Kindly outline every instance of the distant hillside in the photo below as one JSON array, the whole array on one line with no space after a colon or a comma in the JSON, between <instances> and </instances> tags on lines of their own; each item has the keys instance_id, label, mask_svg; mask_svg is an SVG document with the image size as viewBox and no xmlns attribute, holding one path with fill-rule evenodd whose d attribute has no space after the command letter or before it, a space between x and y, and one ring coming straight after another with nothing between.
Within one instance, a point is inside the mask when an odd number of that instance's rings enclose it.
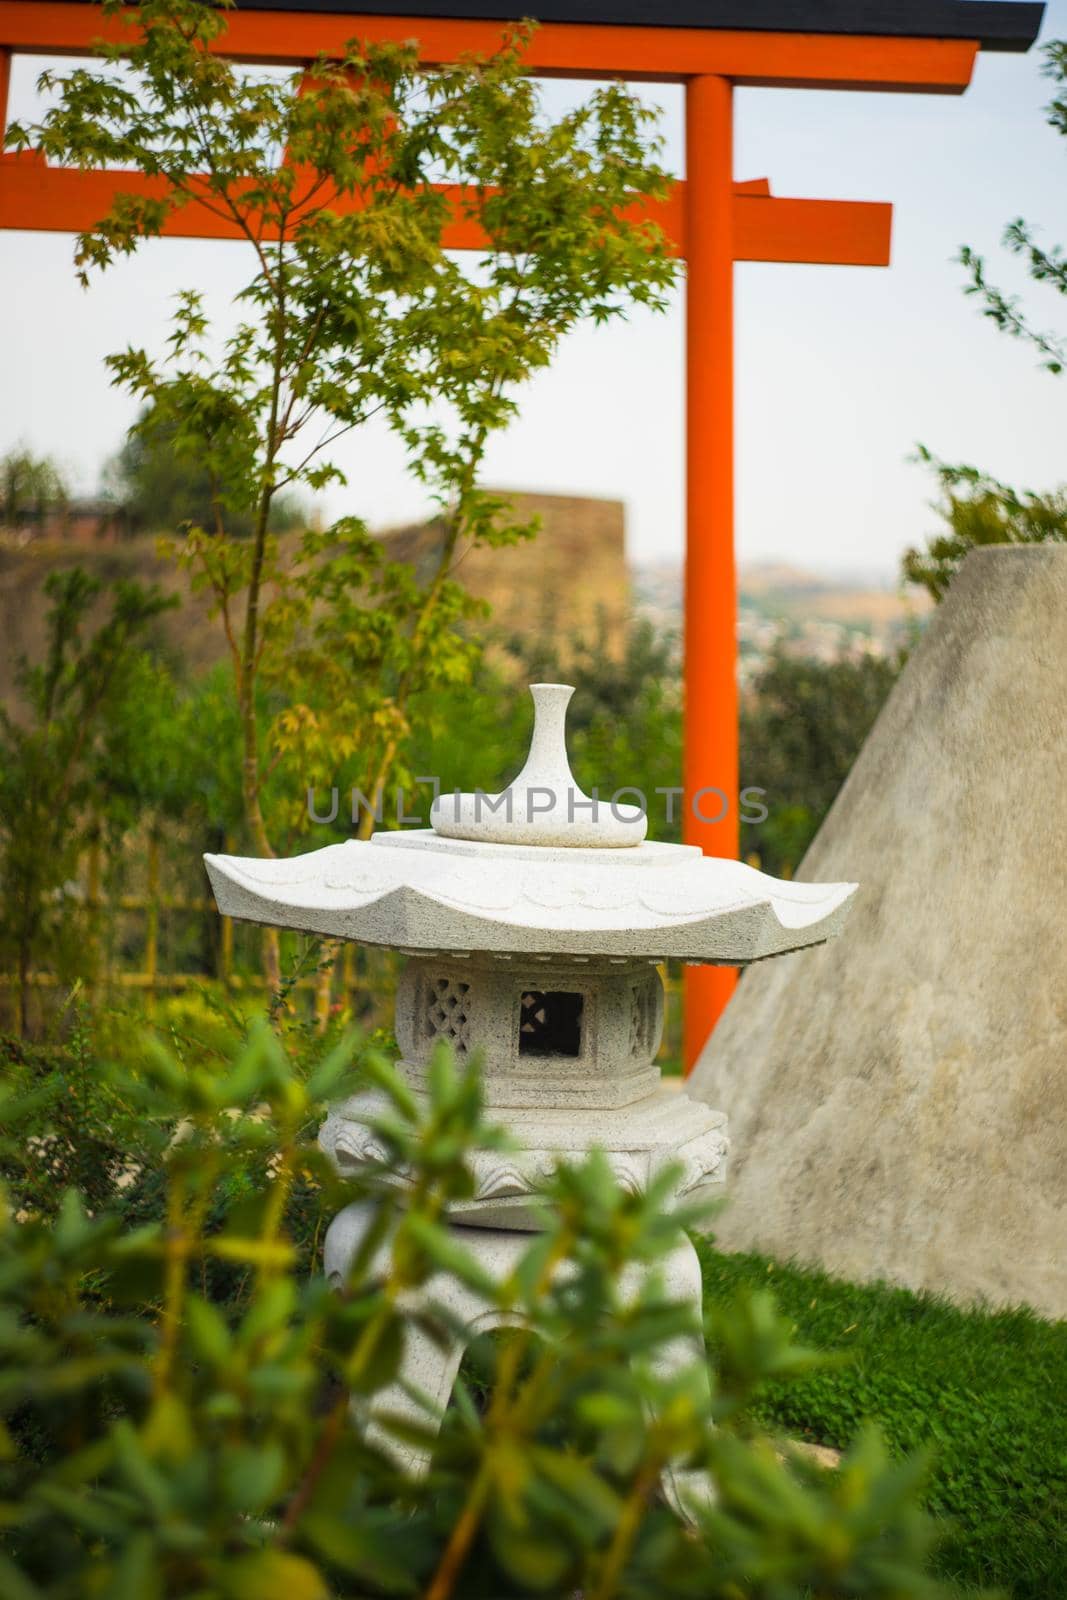
<instances>
[{"instance_id":1,"label":"distant hillside","mask_svg":"<svg viewBox=\"0 0 1067 1600\"><path fill-rule=\"evenodd\" d=\"M743 676L749 675L776 645L799 654L825 659L860 653L890 654L905 642L912 628L920 624L932 607L925 593L848 577L834 578L778 562L743 566L739 573L739 636ZM632 574L636 610L665 630L680 632L682 624L682 569L678 563L637 566Z\"/></svg>"},{"instance_id":2,"label":"distant hillside","mask_svg":"<svg viewBox=\"0 0 1067 1600\"><path fill-rule=\"evenodd\" d=\"M621 502L562 496L515 494L518 517L540 516L542 530L532 542L498 550L471 549L460 553L456 574L473 595L490 602L493 614L490 626L495 632L564 641L575 632L592 632L601 613L611 633L619 636L630 605L629 579L625 562L624 510ZM188 580L157 554L155 537L145 536L114 543L86 544L63 540L0 538L0 702L10 705L15 701L15 667L20 656L40 659L48 603L43 584L49 572L79 565L106 581L121 577L157 584L180 599L180 609L166 614L156 624L156 644L196 674L224 657L222 630L210 613L209 596L190 594ZM394 557L420 564L431 559L441 533L432 523L382 534ZM91 622L100 621L107 606L101 601ZM286 535L283 544L299 536Z\"/></svg>"}]
</instances>

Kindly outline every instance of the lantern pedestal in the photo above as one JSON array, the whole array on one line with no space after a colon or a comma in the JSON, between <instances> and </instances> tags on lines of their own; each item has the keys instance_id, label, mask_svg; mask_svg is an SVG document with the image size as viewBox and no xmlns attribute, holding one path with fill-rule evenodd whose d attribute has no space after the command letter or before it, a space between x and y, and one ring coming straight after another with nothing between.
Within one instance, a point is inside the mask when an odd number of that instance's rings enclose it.
<instances>
[{"instance_id":1,"label":"lantern pedestal","mask_svg":"<svg viewBox=\"0 0 1067 1600\"><path fill-rule=\"evenodd\" d=\"M500 1328L521 1326L519 1319L497 1307L452 1275L439 1273L400 1301L404 1311L431 1313L440 1335L433 1339L416 1315L408 1321L402 1365L393 1384L377 1393L369 1412L354 1400L353 1417L371 1440L415 1477L429 1466L430 1452L399 1441L380 1418L399 1417L422 1428L440 1426L466 1347L480 1335ZM704 1342L701 1330L702 1281L699 1260L691 1242L684 1235L677 1246L651 1267L633 1263L621 1274L620 1291L624 1302L636 1299L651 1277L670 1301L693 1305L693 1335L667 1341L657 1349L653 1372L662 1380L691 1369L706 1373ZM339 1288L347 1281L352 1261L374 1220L375 1207L359 1201L341 1210L329 1228L324 1247L324 1265L328 1280ZM529 1238L520 1232L493 1228L464 1229L460 1242L497 1283L509 1277L529 1246ZM680 1515L689 1518L713 1497L712 1485L705 1474L669 1464L661 1480L665 1497ZM388 1243L379 1252L383 1271L388 1267Z\"/></svg>"}]
</instances>

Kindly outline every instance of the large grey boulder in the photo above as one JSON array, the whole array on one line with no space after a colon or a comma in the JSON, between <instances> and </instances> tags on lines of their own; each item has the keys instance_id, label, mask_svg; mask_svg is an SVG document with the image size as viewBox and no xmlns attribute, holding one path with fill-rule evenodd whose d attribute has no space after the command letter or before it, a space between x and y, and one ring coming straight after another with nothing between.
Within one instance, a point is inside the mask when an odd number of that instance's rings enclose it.
<instances>
[{"instance_id":1,"label":"large grey boulder","mask_svg":"<svg viewBox=\"0 0 1067 1600\"><path fill-rule=\"evenodd\" d=\"M727 1113L732 1133L731 1201L714 1229L724 1249L758 1249L816 1264L853 1279L881 1277L967 1299L1028 1303L1046 1314L1067 1318L1067 548L994 548L971 554L889 699L800 871L803 878L859 880L861 886L844 936L831 944L750 967L687 1087Z\"/></svg>"}]
</instances>

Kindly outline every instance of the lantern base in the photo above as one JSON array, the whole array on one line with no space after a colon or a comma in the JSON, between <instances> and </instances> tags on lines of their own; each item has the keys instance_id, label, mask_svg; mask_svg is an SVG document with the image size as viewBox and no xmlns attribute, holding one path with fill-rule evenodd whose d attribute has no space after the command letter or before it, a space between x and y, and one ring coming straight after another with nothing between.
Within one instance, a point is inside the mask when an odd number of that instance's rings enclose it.
<instances>
[{"instance_id":1,"label":"lantern base","mask_svg":"<svg viewBox=\"0 0 1067 1600\"><path fill-rule=\"evenodd\" d=\"M678 1169L672 1198L691 1204L713 1200L723 1193L729 1144L724 1114L692 1100L682 1091L659 1083L654 1091L624 1107L600 1109L515 1107L492 1113L516 1140L515 1151L474 1151L468 1159L475 1185L473 1198L450 1206L450 1220L468 1227L530 1232L543 1226L538 1194L560 1160L581 1160L593 1147L603 1151L617 1183L627 1192L640 1192L668 1165ZM389 1115L389 1104L379 1091L366 1091L336 1106L320 1131L319 1142L342 1175L357 1175L363 1166L388 1162L389 1154L374 1129L374 1122ZM399 1190L406 1186L407 1173L395 1166L390 1179Z\"/></svg>"},{"instance_id":2,"label":"lantern base","mask_svg":"<svg viewBox=\"0 0 1067 1600\"><path fill-rule=\"evenodd\" d=\"M523 1326L521 1317L502 1309L453 1276L438 1274L400 1300L404 1311L429 1314L435 1326L433 1338L418 1314L408 1322L401 1366L393 1383L375 1395L369 1409L363 1401L353 1401L353 1419L369 1440L387 1452L403 1470L418 1478L427 1470L432 1452L396 1438L382 1419L390 1416L426 1428L439 1429L466 1347L481 1334L503 1327ZM652 1276L670 1300L694 1307L693 1332L665 1342L655 1354L654 1375L663 1380L693 1369L702 1383L710 1383L702 1329L702 1278L699 1261L692 1243L683 1235L674 1249L652 1264L632 1263L621 1273L620 1286L624 1300L634 1300ZM338 1289L346 1282L351 1264L374 1220L375 1208L368 1202L355 1202L339 1213L328 1230L323 1251L328 1281ZM496 1283L510 1276L529 1247L529 1237L510 1230L482 1228L465 1232L461 1243ZM670 1463L663 1473L662 1488L667 1502L688 1521L715 1497L708 1475ZM387 1244L375 1259L386 1265Z\"/></svg>"}]
</instances>

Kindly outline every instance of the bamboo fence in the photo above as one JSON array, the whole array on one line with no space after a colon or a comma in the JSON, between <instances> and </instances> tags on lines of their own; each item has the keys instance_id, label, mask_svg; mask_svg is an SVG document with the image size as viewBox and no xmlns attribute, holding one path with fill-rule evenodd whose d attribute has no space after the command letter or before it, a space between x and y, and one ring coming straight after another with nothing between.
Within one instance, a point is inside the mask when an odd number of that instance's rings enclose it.
<instances>
[{"instance_id":1,"label":"bamboo fence","mask_svg":"<svg viewBox=\"0 0 1067 1600\"><path fill-rule=\"evenodd\" d=\"M193 895L162 894L160 840L153 834L145 841L145 893L109 894L105 889L99 849L88 852L81 901L105 960L83 987L91 1000L127 994L144 996L150 1012L157 997L218 983L231 993L264 992L268 983L255 961L245 961L241 971L235 959L235 927L233 919L219 915L213 898ZM313 994L315 1014L322 1020L332 1005L347 1006L374 1026L390 1024L395 970L359 972L355 945L346 942L327 970L302 974L287 984L288 991ZM217 931L215 971L168 971L160 964L160 934L165 921L176 918L205 918ZM674 1070L681 1051L682 991L680 973L673 966L659 968L664 987L664 1032L658 1060L667 1071ZM139 965L115 965L110 954L115 942L110 934L118 918L131 915L143 918ZM71 979L51 970L35 970L27 976L27 988L41 994L71 990ZM6 1010L12 1023L18 1013L19 979L16 974L0 973L0 1018Z\"/></svg>"}]
</instances>

